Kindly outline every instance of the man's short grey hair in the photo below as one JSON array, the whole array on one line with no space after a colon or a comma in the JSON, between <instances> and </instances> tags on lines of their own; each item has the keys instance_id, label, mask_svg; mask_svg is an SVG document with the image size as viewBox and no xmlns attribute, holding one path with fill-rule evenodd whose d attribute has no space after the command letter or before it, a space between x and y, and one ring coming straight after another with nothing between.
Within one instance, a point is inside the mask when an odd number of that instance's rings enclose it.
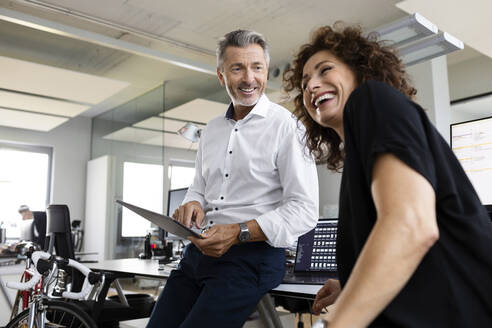
<instances>
[{"instance_id":1,"label":"man's short grey hair","mask_svg":"<svg viewBox=\"0 0 492 328\"><path fill-rule=\"evenodd\" d=\"M231 46L236 47L245 48L251 45L257 44L263 48L264 52L265 58L267 65L269 65L270 59L269 51L269 47L265 39L262 34L253 31L243 30L236 30L226 34L219 40L216 52L217 58L217 64L218 68L222 70L226 48Z\"/></svg>"}]
</instances>

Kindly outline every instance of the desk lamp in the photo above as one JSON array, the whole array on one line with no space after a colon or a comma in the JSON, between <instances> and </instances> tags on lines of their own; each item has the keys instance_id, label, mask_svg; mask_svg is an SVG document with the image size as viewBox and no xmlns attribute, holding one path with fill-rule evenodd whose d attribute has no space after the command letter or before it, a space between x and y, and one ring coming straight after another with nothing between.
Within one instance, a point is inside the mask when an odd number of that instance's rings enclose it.
<instances>
[{"instance_id":1,"label":"desk lamp","mask_svg":"<svg viewBox=\"0 0 492 328\"><path fill-rule=\"evenodd\" d=\"M198 141L201 135L201 133L202 129L201 129L196 125L190 122L188 122L188 123L177 131L177 134L194 143Z\"/></svg>"}]
</instances>

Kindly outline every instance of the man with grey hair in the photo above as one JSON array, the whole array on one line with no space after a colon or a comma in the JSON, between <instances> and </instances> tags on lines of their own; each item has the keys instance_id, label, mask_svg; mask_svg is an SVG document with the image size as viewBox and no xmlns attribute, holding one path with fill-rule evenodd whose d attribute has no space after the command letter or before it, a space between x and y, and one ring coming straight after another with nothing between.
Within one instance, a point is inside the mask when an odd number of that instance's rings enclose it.
<instances>
[{"instance_id":1,"label":"man with grey hair","mask_svg":"<svg viewBox=\"0 0 492 328\"><path fill-rule=\"evenodd\" d=\"M314 228L318 218L318 184L315 164L311 157L305 154L295 118L284 108L269 101L265 94L269 61L268 46L262 35L252 31L238 30L227 34L218 42L217 57L217 74L220 82L226 89L232 101L225 114L210 121L202 133L196 160L196 171L194 181L190 187L182 204L172 216L188 227L207 228L202 234L203 239L191 238L177 270L173 270L149 320L148 327L241 327L264 294L281 283L285 269L285 247L291 246L299 236Z\"/></svg>"}]
</instances>

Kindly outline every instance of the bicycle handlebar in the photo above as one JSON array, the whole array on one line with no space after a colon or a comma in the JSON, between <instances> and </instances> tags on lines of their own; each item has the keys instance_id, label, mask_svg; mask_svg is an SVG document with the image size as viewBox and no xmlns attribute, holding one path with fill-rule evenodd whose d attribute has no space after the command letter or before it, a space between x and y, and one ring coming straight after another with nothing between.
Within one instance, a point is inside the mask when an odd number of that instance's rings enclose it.
<instances>
[{"instance_id":1,"label":"bicycle handlebar","mask_svg":"<svg viewBox=\"0 0 492 328\"><path fill-rule=\"evenodd\" d=\"M14 289L23 290L27 290L33 288L39 281L41 277L41 275L37 269L37 265L38 261L42 258L42 259L49 260L51 256L49 253L47 253L38 251L33 253L31 257L31 258L37 270L33 270L32 276L30 280L26 282L12 282L10 281L5 284L8 287Z\"/></svg>"},{"instance_id":2,"label":"bicycle handlebar","mask_svg":"<svg viewBox=\"0 0 492 328\"><path fill-rule=\"evenodd\" d=\"M82 299L86 297L90 292L93 286L93 284L89 281L88 277L91 272L92 272L90 269L76 261L71 259L69 259L68 266L72 267L76 269L82 273L85 276L83 286L81 291L76 293L74 292L64 292L62 293L62 297L72 299Z\"/></svg>"},{"instance_id":3,"label":"bicycle handlebar","mask_svg":"<svg viewBox=\"0 0 492 328\"><path fill-rule=\"evenodd\" d=\"M38 267L38 262L40 259L57 261L55 257L48 253L40 251L35 251L31 257L36 270L33 270L32 278L26 282L6 282L6 286L13 289L26 290L33 288L39 281L42 275L45 271L44 269L45 265L41 265L41 261ZM76 261L69 258L68 262L68 266L72 267L81 272L85 276L82 290L79 292L63 292L61 297L72 299L82 299L88 295L93 287L93 284L99 281L101 277L93 273L90 269ZM52 264L49 269L52 270Z\"/></svg>"}]
</instances>

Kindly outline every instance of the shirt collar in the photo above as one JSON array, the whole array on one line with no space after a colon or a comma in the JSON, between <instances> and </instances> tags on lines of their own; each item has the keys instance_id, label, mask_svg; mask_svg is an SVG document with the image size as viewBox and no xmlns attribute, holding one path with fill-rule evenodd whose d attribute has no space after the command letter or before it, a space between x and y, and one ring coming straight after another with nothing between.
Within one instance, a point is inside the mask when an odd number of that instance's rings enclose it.
<instances>
[{"instance_id":1,"label":"shirt collar","mask_svg":"<svg viewBox=\"0 0 492 328\"><path fill-rule=\"evenodd\" d=\"M266 117L269 109L270 101L264 93L260 98L257 103L245 118L252 115L256 115L262 117ZM225 115L226 120L227 119L233 119L234 109L233 103L231 102L229 106Z\"/></svg>"}]
</instances>

